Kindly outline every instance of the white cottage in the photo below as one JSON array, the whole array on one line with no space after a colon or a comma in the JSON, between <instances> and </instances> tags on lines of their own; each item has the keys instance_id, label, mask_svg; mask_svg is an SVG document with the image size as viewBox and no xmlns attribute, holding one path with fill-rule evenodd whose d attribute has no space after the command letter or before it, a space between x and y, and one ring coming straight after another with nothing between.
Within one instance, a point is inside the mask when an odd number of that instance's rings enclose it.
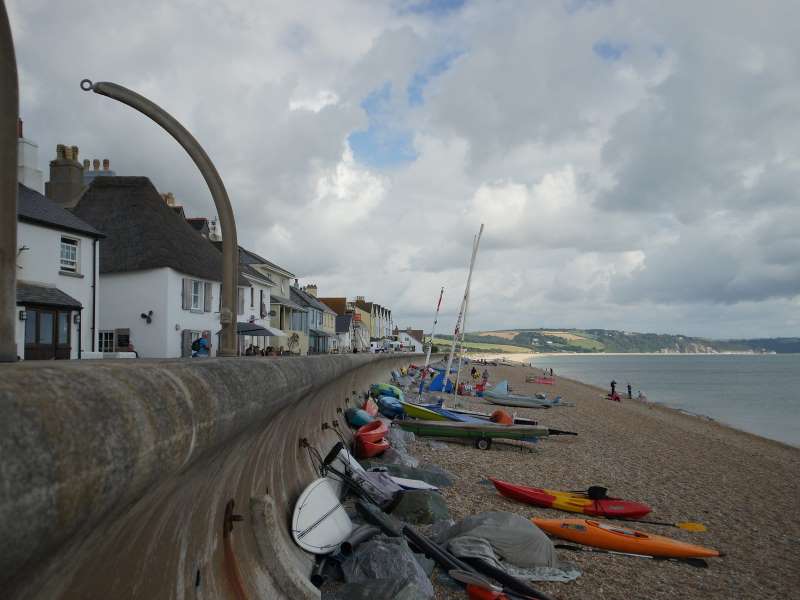
<instances>
[{"instance_id":1,"label":"white cottage","mask_svg":"<svg viewBox=\"0 0 800 600\"><path fill-rule=\"evenodd\" d=\"M97 229L36 191L20 184L18 192L17 309L16 345L19 358L27 360L80 359L83 353L95 350L95 333L100 313L97 300L99 251L97 242L104 236Z\"/></svg>"},{"instance_id":2,"label":"white cottage","mask_svg":"<svg viewBox=\"0 0 800 600\"><path fill-rule=\"evenodd\" d=\"M191 356L192 341L203 335L209 339L213 356L218 348L220 286L222 275L222 253L167 205L147 177L96 177L82 192L73 209L74 214L106 233L101 245L99 305L103 308L99 322L99 350L114 351L130 348L143 357L163 358ZM250 282L240 274L236 321L244 322L246 301L249 297Z\"/></svg>"}]
</instances>

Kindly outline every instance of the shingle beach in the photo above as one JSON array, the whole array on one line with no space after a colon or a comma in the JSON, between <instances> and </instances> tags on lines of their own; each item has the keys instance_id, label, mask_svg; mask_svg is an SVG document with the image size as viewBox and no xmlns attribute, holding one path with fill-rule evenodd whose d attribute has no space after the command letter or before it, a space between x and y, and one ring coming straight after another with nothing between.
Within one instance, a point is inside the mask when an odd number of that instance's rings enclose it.
<instances>
[{"instance_id":1,"label":"shingle beach","mask_svg":"<svg viewBox=\"0 0 800 600\"><path fill-rule=\"evenodd\" d=\"M454 520L485 511L511 511L527 517L561 518L578 515L516 503L499 495L485 478L494 477L515 483L566 490L584 489L593 484L607 487L610 495L646 503L654 509L647 519L667 522L696 521L707 525L707 532L689 532L669 526L640 525L635 528L723 551L725 557L709 559L707 569L634 557L579 553L559 550L559 558L577 564L584 574L571 583L537 583L538 588L558 599L684 599L798 598L800 583L800 449L741 432L715 422L656 405L625 399L620 403L604 400L605 390L556 376L555 386L525 383L526 375L541 374L541 370L522 365L489 367L492 383L506 378L517 393L547 392L549 397L559 395L576 405L546 409L510 409L518 415L538 419L542 426L579 432L578 437L558 436L541 440L532 452L498 442L485 452L466 444L430 442L419 437L410 450L421 461L438 464L457 476L455 486L442 488ZM478 398L458 398L463 407L486 411L495 408ZM464 599L465 593L436 584L437 599Z\"/></svg>"}]
</instances>

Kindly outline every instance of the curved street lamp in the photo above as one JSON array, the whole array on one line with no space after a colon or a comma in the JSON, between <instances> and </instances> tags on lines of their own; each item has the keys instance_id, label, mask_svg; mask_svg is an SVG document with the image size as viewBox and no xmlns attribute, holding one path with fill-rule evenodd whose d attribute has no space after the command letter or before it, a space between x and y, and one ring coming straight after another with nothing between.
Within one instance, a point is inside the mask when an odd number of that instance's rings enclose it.
<instances>
[{"instance_id":1,"label":"curved street lamp","mask_svg":"<svg viewBox=\"0 0 800 600\"><path fill-rule=\"evenodd\" d=\"M17 68L12 35L4 1L0 0L0 362L11 362L17 360L17 350L15 341L17 228L17 122L19 105Z\"/></svg>"},{"instance_id":2,"label":"curved street lamp","mask_svg":"<svg viewBox=\"0 0 800 600\"><path fill-rule=\"evenodd\" d=\"M228 195L220 176L214 165L204 150L193 136L177 120L155 103L128 88L109 82L94 82L85 78L81 83L81 89L109 97L133 108L151 119L169 133L187 152L202 174L209 188L219 216L222 235L223 268L221 290L220 320L222 327L221 338L217 355L222 356L236 356L237 352L236 338L237 334L235 311L239 266L237 234L234 216Z\"/></svg>"}]
</instances>

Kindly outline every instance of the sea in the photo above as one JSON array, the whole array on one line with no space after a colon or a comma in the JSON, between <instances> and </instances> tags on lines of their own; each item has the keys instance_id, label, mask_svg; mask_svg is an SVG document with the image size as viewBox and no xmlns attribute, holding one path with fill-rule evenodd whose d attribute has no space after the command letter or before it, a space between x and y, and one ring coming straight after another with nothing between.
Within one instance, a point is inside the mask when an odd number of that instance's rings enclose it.
<instances>
[{"instance_id":1,"label":"sea","mask_svg":"<svg viewBox=\"0 0 800 600\"><path fill-rule=\"evenodd\" d=\"M613 378L617 383L617 390L624 399L627 394L626 385L631 384L634 398L640 390L649 400L692 414L708 417L738 429L800 448L800 354L733 355L729 354L619 355L592 354L588 355L547 355L533 358L532 363L535 367L553 369L556 376L560 375L608 389Z\"/></svg>"}]
</instances>

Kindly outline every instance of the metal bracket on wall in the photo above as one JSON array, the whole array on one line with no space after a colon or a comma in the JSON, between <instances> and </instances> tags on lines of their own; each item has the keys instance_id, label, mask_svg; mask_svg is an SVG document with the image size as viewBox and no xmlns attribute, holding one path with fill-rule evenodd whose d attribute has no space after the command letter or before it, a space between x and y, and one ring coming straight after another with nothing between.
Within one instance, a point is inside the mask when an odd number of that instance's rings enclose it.
<instances>
[{"instance_id":1,"label":"metal bracket on wall","mask_svg":"<svg viewBox=\"0 0 800 600\"><path fill-rule=\"evenodd\" d=\"M336 413L338 414L342 414L343 412L342 408L341 407L337 407L336 409Z\"/></svg>"},{"instance_id":2,"label":"metal bracket on wall","mask_svg":"<svg viewBox=\"0 0 800 600\"><path fill-rule=\"evenodd\" d=\"M329 423L325 422L323 422L321 426L321 429L324 431L330 429L330 427Z\"/></svg>"},{"instance_id":3,"label":"metal bracket on wall","mask_svg":"<svg viewBox=\"0 0 800 600\"><path fill-rule=\"evenodd\" d=\"M225 509L223 527L223 533L224 537L228 537L233 530L234 523L243 521L244 519L242 515L236 514L233 512L235 507L235 501L232 499L227 502Z\"/></svg>"},{"instance_id":4,"label":"metal bracket on wall","mask_svg":"<svg viewBox=\"0 0 800 600\"><path fill-rule=\"evenodd\" d=\"M302 448L306 448L311 447L307 438L299 438L299 447Z\"/></svg>"}]
</instances>

